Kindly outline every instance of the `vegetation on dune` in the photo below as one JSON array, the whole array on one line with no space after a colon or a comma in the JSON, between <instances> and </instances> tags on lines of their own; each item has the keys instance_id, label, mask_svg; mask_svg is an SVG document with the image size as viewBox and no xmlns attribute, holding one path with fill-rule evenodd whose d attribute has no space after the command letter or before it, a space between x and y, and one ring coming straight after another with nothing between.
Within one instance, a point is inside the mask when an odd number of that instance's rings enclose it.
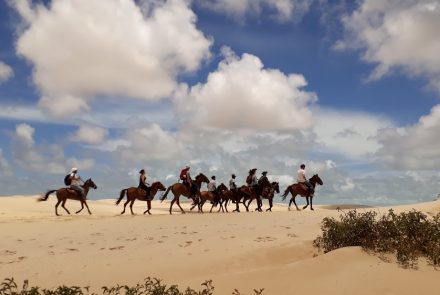
<instances>
[{"instance_id":1,"label":"vegetation on dune","mask_svg":"<svg viewBox=\"0 0 440 295\"><path fill-rule=\"evenodd\" d=\"M180 291L177 285L168 286L159 279L147 277L142 284L138 284L134 286L118 285L111 287L101 287L102 295L174 295L210 295L214 294L214 287L211 280L205 281L202 285L202 290L196 291L188 287L185 291ZM89 287L67 286L60 286L51 290L29 285L29 283L26 279L21 287L19 287L12 277L3 281L0 286L0 295L99 295L89 291ZM244 295L234 288L232 295ZM263 289L259 290L254 290L254 294L258 295L262 294Z\"/></svg>"},{"instance_id":2,"label":"vegetation on dune","mask_svg":"<svg viewBox=\"0 0 440 295\"><path fill-rule=\"evenodd\" d=\"M340 221L328 217L324 218L321 224L322 235L315 239L314 245L326 253L339 248L353 246L361 246L364 250L373 251L382 254L392 253L396 255L398 263L405 267L415 268L419 257L425 257L429 263L436 267L440 265L440 213L431 218L419 211L414 210L407 212L397 214L392 210L382 216L378 216L375 211L370 211L362 213L352 210L340 215Z\"/></svg>"}]
</instances>

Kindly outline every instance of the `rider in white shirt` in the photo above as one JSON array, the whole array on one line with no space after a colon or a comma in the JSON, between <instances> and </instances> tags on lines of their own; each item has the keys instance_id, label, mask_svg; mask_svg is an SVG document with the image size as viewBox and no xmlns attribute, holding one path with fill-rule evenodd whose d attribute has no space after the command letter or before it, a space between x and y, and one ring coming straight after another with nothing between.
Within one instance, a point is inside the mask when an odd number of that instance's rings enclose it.
<instances>
[{"instance_id":1,"label":"rider in white shirt","mask_svg":"<svg viewBox=\"0 0 440 295\"><path fill-rule=\"evenodd\" d=\"M70 180L70 188L78 192L83 200L85 200L86 196L85 197L85 192L83 188L80 184L80 181L82 181L81 177L77 174L78 170L77 168L73 168L71 169Z\"/></svg>"},{"instance_id":2,"label":"rider in white shirt","mask_svg":"<svg viewBox=\"0 0 440 295\"><path fill-rule=\"evenodd\" d=\"M217 177L213 176L212 175L211 180L208 184L208 191L214 193L216 193L216 188L217 190L216 183L216 178Z\"/></svg>"},{"instance_id":3,"label":"rider in white shirt","mask_svg":"<svg viewBox=\"0 0 440 295\"><path fill-rule=\"evenodd\" d=\"M298 183L300 183L304 184L309 188L311 196L313 196L314 192L314 189L312 185L307 179L305 169L305 165L303 164L301 164L300 168L297 173L297 179Z\"/></svg>"}]
</instances>

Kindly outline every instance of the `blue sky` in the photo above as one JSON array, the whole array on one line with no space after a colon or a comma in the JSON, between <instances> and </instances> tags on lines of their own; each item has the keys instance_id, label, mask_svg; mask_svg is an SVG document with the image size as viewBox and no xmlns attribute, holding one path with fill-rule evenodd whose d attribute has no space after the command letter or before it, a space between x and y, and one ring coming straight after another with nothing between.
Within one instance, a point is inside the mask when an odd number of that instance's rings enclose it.
<instances>
[{"instance_id":1,"label":"blue sky","mask_svg":"<svg viewBox=\"0 0 440 295\"><path fill-rule=\"evenodd\" d=\"M440 182L440 141L436 139L440 126L440 111L437 107L440 91L440 58L434 51L440 47L440 38L434 31L440 24L440 2L431 0L384 1L380 5L371 0L356 1L295 0L221 1L100 1L61 0L57 1L6 1L0 3L0 172L3 194L39 194L47 189L60 186L64 175L73 166L78 166L83 177L93 177L100 187L91 198L113 198L121 188L136 184L137 170L146 168L150 177L171 185L175 180L181 167L189 163L193 170L215 175L225 183L233 171L243 182L248 169L254 167L269 171L270 176L284 186L294 181L298 164L305 162L310 173L319 173L324 179L324 186L319 189L317 202L387 204L430 200L437 195Z\"/></svg>"}]
</instances>

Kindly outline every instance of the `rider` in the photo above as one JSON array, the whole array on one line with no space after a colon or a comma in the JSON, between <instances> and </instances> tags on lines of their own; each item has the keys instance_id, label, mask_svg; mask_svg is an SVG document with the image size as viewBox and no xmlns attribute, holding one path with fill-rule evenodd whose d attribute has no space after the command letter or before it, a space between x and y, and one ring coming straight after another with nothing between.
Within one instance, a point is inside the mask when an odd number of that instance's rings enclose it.
<instances>
[{"instance_id":1,"label":"rider","mask_svg":"<svg viewBox=\"0 0 440 295\"><path fill-rule=\"evenodd\" d=\"M212 175L211 180L208 184L208 191L214 194L215 195L217 195L217 193L216 178L217 177L213 176Z\"/></svg>"},{"instance_id":2,"label":"rider","mask_svg":"<svg viewBox=\"0 0 440 295\"><path fill-rule=\"evenodd\" d=\"M229 187L232 192L235 192L237 190L237 186L235 182L236 175L234 173L233 175L232 173L231 178L229 182Z\"/></svg>"},{"instance_id":3,"label":"rider","mask_svg":"<svg viewBox=\"0 0 440 295\"><path fill-rule=\"evenodd\" d=\"M80 180L81 181L83 182L80 176L77 174L78 170L78 169L74 167L74 168L71 169L70 177L70 188L74 190L79 193L79 194L83 201L84 200L86 199L85 192L83 188L80 184Z\"/></svg>"},{"instance_id":4,"label":"rider","mask_svg":"<svg viewBox=\"0 0 440 295\"><path fill-rule=\"evenodd\" d=\"M186 166L181 172L180 174L180 178L183 182L183 184L187 186L191 193L191 197L195 197L195 196L197 193L197 188L195 184L193 182L190 175L190 166Z\"/></svg>"},{"instance_id":5,"label":"rider","mask_svg":"<svg viewBox=\"0 0 440 295\"><path fill-rule=\"evenodd\" d=\"M314 189L311 183L307 180L305 172L305 164L301 164L297 174L297 179L298 183L300 183L306 185L310 192L310 195L313 196L314 194Z\"/></svg>"},{"instance_id":6,"label":"rider","mask_svg":"<svg viewBox=\"0 0 440 295\"><path fill-rule=\"evenodd\" d=\"M258 181L258 186L260 190L261 194L262 192L263 187L267 186L269 183L270 185L270 183L267 177L267 173L268 173L267 171L263 171L261 176Z\"/></svg>"},{"instance_id":7,"label":"rider","mask_svg":"<svg viewBox=\"0 0 440 295\"><path fill-rule=\"evenodd\" d=\"M148 185L147 181L147 177L146 173L144 169L141 169L139 172L140 176L139 177L139 183L138 188L139 188L145 192L146 196L149 196L150 192L150 188Z\"/></svg>"},{"instance_id":8,"label":"rider","mask_svg":"<svg viewBox=\"0 0 440 295\"><path fill-rule=\"evenodd\" d=\"M256 178L256 173L257 169L256 168L252 168L254 169L249 170L249 173L246 179L246 184L247 182L248 187L255 187L257 185L258 181L257 176Z\"/></svg>"}]
</instances>

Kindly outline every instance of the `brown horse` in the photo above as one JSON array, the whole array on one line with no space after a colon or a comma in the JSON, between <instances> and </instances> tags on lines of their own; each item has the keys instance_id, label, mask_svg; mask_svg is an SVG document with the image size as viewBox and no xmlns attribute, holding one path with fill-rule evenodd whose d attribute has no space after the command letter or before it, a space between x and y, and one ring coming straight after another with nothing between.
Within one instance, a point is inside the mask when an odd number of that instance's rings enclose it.
<instances>
[{"instance_id":1,"label":"brown horse","mask_svg":"<svg viewBox=\"0 0 440 295\"><path fill-rule=\"evenodd\" d=\"M198 203L194 202L191 207L190 210L192 210L197 206L198 206L199 212L203 213L203 205L208 201L210 201L212 205L210 212L212 212L213 207L217 205L218 201L218 197L213 193L208 191L201 191L200 194L200 199Z\"/></svg>"},{"instance_id":2,"label":"brown horse","mask_svg":"<svg viewBox=\"0 0 440 295\"><path fill-rule=\"evenodd\" d=\"M55 206L55 212L58 217L59 215L57 209L60 203L63 209L69 214L70 214L69 210L65 206L67 199L81 201L81 209L76 212L77 214L82 211L85 205L90 215L91 213L87 204L82 198L78 192L70 188L66 187L67 188L61 188L57 190L51 190L46 193L45 196L38 199L39 202L47 200L50 194L56 192L56 196L58 200ZM97 187L91 179L87 179L82 186L86 197L90 188L97 189Z\"/></svg>"},{"instance_id":3,"label":"brown horse","mask_svg":"<svg viewBox=\"0 0 440 295\"><path fill-rule=\"evenodd\" d=\"M150 211L151 209L151 202L154 197L158 191L165 191L166 189L161 182L153 182L150 188L150 193L149 197L144 190L140 188L136 187L132 187L121 190L119 199L116 202L116 206L121 202L125 195L127 196L127 200L124 204L124 208L121 214L125 214L126 206L129 202L130 204L131 215L134 215L132 207L136 199L143 201L147 201L148 208L143 214L147 213L151 215Z\"/></svg>"},{"instance_id":4,"label":"brown horse","mask_svg":"<svg viewBox=\"0 0 440 295\"><path fill-rule=\"evenodd\" d=\"M245 197L243 201L244 206L246 207L246 211L249 211L249 206L251 202L255 199L257 202L257 208L254 210L261 212L262 210L262 202L261 197L267 198L267 194L268 195L272 185L271 184L266 177L266 181L253 188L247 187L248 192L249 192ZM239 189L244 189L245 191L246 187L244 186ZM248 200L250 201L246 204L247 199Z\"/></svg>"},{"instance_id":5,"label":"brown horse","mask_svg":"<svg viewBox=\"0 0 440 295\"><path fill-rule=\"evenodd\" d=\"M182 213L182 214L186 213L180 205L180 196L182 195L192 199L195 204L199 204L200 192L200 188L202 183L209 183L209 179L203 174L201 173L195 177L194 184L192 184L197 186L197 193L196 197L193 197L191 191L185 184L181 183L176 183L168 187L164 195L162 196L161 201L164 201L167 197L167 196L170 191L173 193L174 197L171 203L169 212L172 214L172 207L175 202L176 202Z\"/></svg>"},{"instance_id":6,"label":"brown horse","mask_svg":"<svg viewBox=\"0 0 440 295\"><path fill-rule=\"evenodd\" d=\"M302 184L296 183L287 187L285 191L282 196L282 200L284 201L290 192L292 195L292 197L289 203L288 209L289 211L292 203L293 202L296 207L297 210L300 210L297 205L295 201L295 199L298 194L301 196L306 198L307 204L302 208L305 209L308 207L309 203L309 197L310 199L310 206L311 210L314 210L313 207L312 203L313 197L310 193L309 189ZM316 184L323 185L323 181L321 179L318 175L319 174L314 174L309 180L309 181L312 186L314 190L316 185Z\"/></svg>"},{"instance_id":7,"label":"brown horse","mask_svg":"<svg viewBox=\"0 0 440 295\"><path fill-rule=\"evenodd\" d=\"M221 183L218 188L219 195L218 196L218 203L220 206L218 210L218 213L221 209L223 213L224 211L229 212L227 206L229 202L235 203L237 208L232 211L234 212L240 212L239 207L240 202L241 204L241 200L244 196L240 193L238 189L234 191L230 190L222 183ZM215 206L217 205L216 203Z\"/></svg>"},{"instance_id":8,"label":"brown horse","mask_svg":"<svg viewBox=\"0 0 440 295\"><path fill-rule=\"evenodd\" d=\"M277 194L280 193L279 187L279 183L277 182L273 182L272 181L271 186L266 194L264 193L262 194L262 198L266 199L269 201L269 205L270 207L265 211L271 211L271 210L273 206L273 199L276 191ZM261 210L261 207L260 208Z\"/></svg>"}]
</instances>

